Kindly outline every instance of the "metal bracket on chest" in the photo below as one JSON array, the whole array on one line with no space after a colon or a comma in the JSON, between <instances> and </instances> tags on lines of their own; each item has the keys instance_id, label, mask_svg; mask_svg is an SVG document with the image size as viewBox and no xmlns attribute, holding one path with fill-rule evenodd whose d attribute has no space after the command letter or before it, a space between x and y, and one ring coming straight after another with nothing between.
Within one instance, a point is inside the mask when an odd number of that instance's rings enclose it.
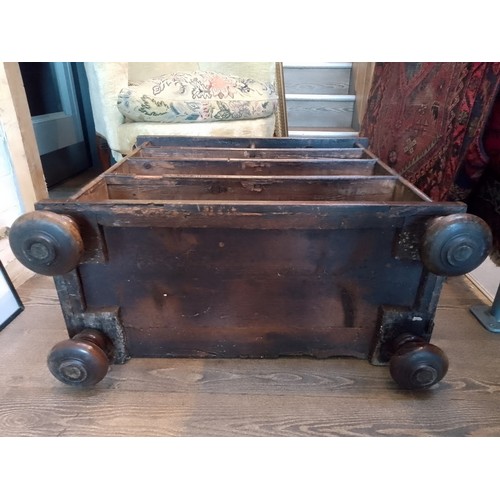
<instances>
[{"instance_id":1,"label":"metal bracket on chest","mask_svg":"<svg viewBox=\"0 0 500 500\"><path fill-rule=\"evenodd\" d=\"M88 310L84 313L75 316L74 323L75 327L69 330L70 338L83 330L88 329L94 329L99 331L106 335L112 341L113 347L113 357L112 361L117 364L123 364L130 358L126 348L125 334L119 318L119 308L113 308L115 309Z\"/></svg>"},{"instance_id":2,"label":"metal bracket on chest","mask_svg":"<svg viewBox=\"0 0 500 500\"><path fill-rule=\"evenodd\" d=\"M56 283L58 293L69 336L72 337L86 329L94 329L100 331L112 341L113 345L113 362L119 364L123 363L130 357L127 350L124 330L119 315L119 307L98 309L91 309L87 308L82 289L79 274L76 270L61 276L55 276L54 279Z\"/></svg>"},{"instance_id":3,"label":"metal bracket on chest","mask_svg":"<svg viewBox=\"0 0 500 500\"><path fill-rule=\"evenodd\" d=\"M427 342L430 340L434 324L431 314L419 312L402 307L381 306L379 316L375 339L368 359L373 365L384 365L388 363L392 354L389 347L395 339L401 335L406 334L412 335L418 337Z\"/></svg>"},{"instance_id":4,"label":"metal bracket on chest","mask_svg":"<svg viewBox=\"0 0 500 500\"><path fill-rule=\"evenodd\" d=\"M410 260L417 261L421 260L420 255L420 248L423 235L422 222L416 223L413 220L412 223L408 223L396 231L393 246L393 256L398 259L403 260Z\"/></svg>"}]
</instances>

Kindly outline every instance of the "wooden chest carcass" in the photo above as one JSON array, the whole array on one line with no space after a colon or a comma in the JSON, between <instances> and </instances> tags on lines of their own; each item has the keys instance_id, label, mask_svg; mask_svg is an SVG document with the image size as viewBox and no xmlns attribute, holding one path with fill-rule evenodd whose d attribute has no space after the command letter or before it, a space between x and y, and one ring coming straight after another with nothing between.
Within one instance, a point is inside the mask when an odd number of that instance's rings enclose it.
<instances>
[{"instance_id":1,"label":"wooden chest carcass","mask_svg":"<svg viewBox=\"0 0 500 500\"><path fill-rule=\"evenodd\" d=\"M491 245L490 229L480 218L467 214L464 203L433 202L369 152L365 138L219 138L140 136L137 149L69 199L39 201L34 212L21 216L10 230L10 244L19 261L36 272L53 276L70 337L56 345L47 358L53 376L70 385L94 385L106 375L110 363L122 363L131 357L242 357L314 356L319 358L348 356L365 359L376 365L389 364L392 377L402 388L429 388L446 374L448 361L443 351L429 343L441 287L445 276L465 274L485 260Z\"/></svg>"}]
</instances>

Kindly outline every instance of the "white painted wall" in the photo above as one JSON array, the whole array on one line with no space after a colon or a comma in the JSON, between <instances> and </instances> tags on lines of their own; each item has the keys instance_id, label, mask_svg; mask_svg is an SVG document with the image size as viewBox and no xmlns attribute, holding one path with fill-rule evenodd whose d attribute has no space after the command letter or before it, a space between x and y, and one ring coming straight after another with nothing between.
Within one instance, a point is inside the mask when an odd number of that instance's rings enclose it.
<instances>
[{"instance_id":1,"label":"white painted wall","mask_svg":"<svg viewBox=\"0 0 500 500\"><path fill-rule=\"evenodd\" d=\"M496 293L500 283L500 267L496 266L488 257L483 264L470 273L468 275L471 280L490 300L494 299Z\"/></svg>"},{"instance_id":2,"label":"white painted wall","mask_svg":"<svg viewBox=\"0 0 500 500\"><path fill-rule=\"evenodd\" d=\"M12 223L22 212L22 208L14 174L11 160L2 123L0 121L0 235L2 228L10 227Z\"/></svg>"},{"instance_id":3,"label":"white painted wall","mask_svg":"<svg viewBox=\"0 0 500 500\"><path fill-rule=\"evenodd\" d=\"M2 122L0 120L0 260L6 269L8 274L14 283L14 286L22 284L30 276L17 261L13 254L6 236L6 229L10 227L14 221L22 212L22 204L16 182L11 159L8 148Z\"/></svg>"}]
</instances>

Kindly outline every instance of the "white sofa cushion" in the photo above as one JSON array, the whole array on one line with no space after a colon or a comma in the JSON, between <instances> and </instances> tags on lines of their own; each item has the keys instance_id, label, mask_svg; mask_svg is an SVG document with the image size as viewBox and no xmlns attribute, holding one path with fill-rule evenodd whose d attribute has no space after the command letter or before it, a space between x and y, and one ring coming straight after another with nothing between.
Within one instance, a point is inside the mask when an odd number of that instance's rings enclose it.
<instances>
[{"instance_id":1,"label":"white sofa cushion","mask_svg":"<svg viewBox=\"0 0 500 500\"><path fill-rule=\"evenodd\" d=\"M170 124L166 133L164 124L156 122L130 122L122 124L119 128L118 134L119 146L119 151L130 152L135 145L137 136L141 135L198 136L239 137L272 137L275 129L275 114L268 117L251 120L244 120L220 122L203 122ZM121 159L121 155L113 154L116 160Z\"/></svg>"},{"instance_id":2,"label":"white sofa cushion","mask_svg":"<svg viewBox=\"0 0 500 500\"><path fill-rule=\"evenodd\" d=\"M130 122L186 123L242 120L263 118L274 115L277 104L277 97L274 85L247 78L243 78L210 71L196 71L192 72L179 72L147 80L136 85L130 85L119 92L117 105L119 110Z\"/></svg>"}]
</instances>

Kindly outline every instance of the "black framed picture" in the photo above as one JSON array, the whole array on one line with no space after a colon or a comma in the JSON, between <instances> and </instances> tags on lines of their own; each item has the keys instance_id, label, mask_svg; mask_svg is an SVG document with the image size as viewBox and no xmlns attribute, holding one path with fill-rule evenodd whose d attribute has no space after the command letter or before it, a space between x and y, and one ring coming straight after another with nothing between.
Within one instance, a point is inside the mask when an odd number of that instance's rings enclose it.
<instances>
[{"instance_id":1,"label":"black framed picture","mask_svg":"<svg viewBox=\"0 0 500 500\"><path fill-rule=\"evenodd\" d=\"M0 262L0 332L8 324L19 314L25 309L7 273L1 261Z\"/></svg>"}]
</instances>

